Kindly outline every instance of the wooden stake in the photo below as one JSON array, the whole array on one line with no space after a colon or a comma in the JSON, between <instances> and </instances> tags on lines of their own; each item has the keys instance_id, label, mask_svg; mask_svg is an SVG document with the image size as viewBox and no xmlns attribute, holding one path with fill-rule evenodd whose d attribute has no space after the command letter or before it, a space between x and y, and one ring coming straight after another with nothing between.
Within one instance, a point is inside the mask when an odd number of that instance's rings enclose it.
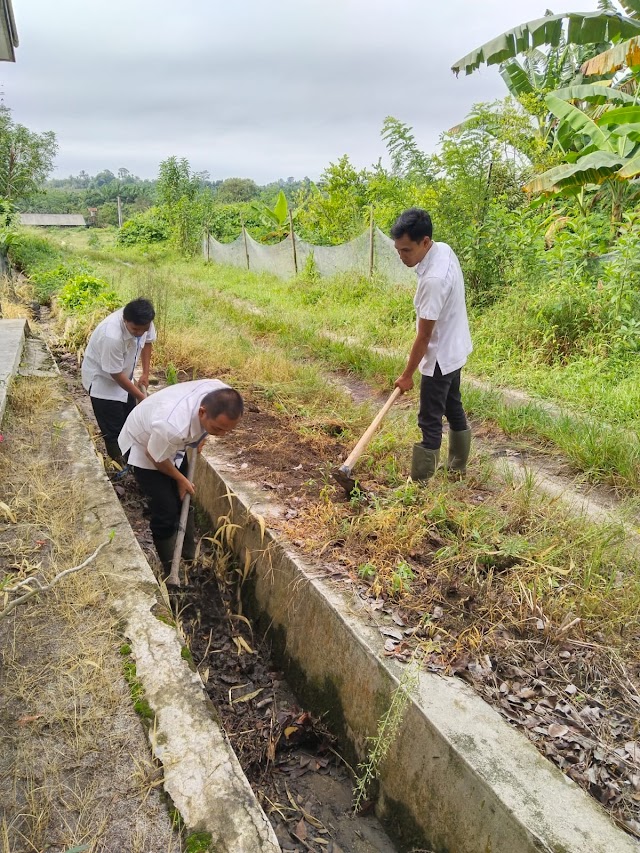
<instances>
[{"instance_id":1,"label":"wooden stake","mask_svg":"<svg viewBox=\"0 0 640 853\"><path fill-rule=\"evenodd\" d=\"M246 230L243 222L242 224L242 232L244 244L246 258L247 270L251 269L250 268L250 261L248 247Z\"/></svg>"},{"instance_id":2,"label":"wooden stake","mask_svg":"<svg viewBox=\"0 0 640 853\"><path fill-rule=\"evenodd\" d=\"M207 229L205 233L206 245L206 262L208 263L210 260L210 233L208 229Z\"/></svg>"},{"instance_id":3,"label":"wooden stake","mask_svg":"<svg viewBox=\"0 0 640 853\"><path fill-rule=\"evenodd\" d=\"M298 268L296 247L292 213L291 209L289 209L290 234L292 243L293 258L295 274L298 275Z\"/></svg>"},{"instance_id":4,"label":"wooden stake","mask_svg":"<svg viewBox=\"0 0 640 853\"><path fill-rule=\"evenodd\" d=\"M369 276L370 280L373 276L374 266L374 216L373 205L371 205L370 212L370 236L369 259Z\"/></svg>"},{"instance_id":5,"label":"wooden stake","mask_svg":"<svg viewBox=\"0 0 640 853\"><path fill-rule=\"evenodd\" d=\"M118 227L121 228L122 226L122 208L120 196L118 194L117 199L118 221Z\"/></svg>"}]
</instances>

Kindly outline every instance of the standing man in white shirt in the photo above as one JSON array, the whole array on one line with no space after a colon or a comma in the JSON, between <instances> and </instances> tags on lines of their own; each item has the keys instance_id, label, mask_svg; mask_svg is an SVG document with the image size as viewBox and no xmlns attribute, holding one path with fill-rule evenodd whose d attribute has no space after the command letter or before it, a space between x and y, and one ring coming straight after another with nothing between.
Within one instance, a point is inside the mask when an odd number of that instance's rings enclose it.
<instances>
[{"instance_id":1,"label":"standing man in white shirt","mask_svg":"<svg viewBox=\"0 0 640 853\"><path fill-rule=\"evenodd\" d=\"M196 448L200 452L208 435L221 436L230 433L237 425L244 412L243 398L236 390L218 380L203 379L169 386L146 398L130 413L119 437L119 447L123 454L129 453L128 459L141 490L148 499L152 537L160 560L166 571L170 571L183 498L187 492L194 496L195 488L186 476L187 468L186 451L188 447ZM195 547L193 513L190 509L181 556L187 560L195 559Z\"/></svg>"},{"instance_id":2,"label":"standing man in white shirt","mask_svg":"<svg viewBox=\"0 0 640 853\"><path fill-rule=\"evenodd\" d=\"M95 418L102 433L108 456L123 467L124 463L118 445L118 436L129 414L137 403L145 399L149 379L152 345L157 336L152 322L156 313L151 302L141 297L130 302L101 321L91 335L84 356L82 367L82 384L90 395ZM133 379L134 371L139 359L142 365L142 375L136 383Z\"/></svg>"},{"instance_id":3,"label":"standing man in white shirt","mask_svg":"<svg viewBox=\"0 0 640 853\"><path fill-rule=\"evenodd\" d=\"M391 235L401 260L405 265L416 269L418 281L414 302L416 313L416 336L405 368L394 384L406 393L413 387L413 374L418 367L421 375L418 423L422 433L422 442L413 446L411 479L425 481L432 477L438 466L443 427L442 419L445 415L450 426L447 470L464 474L470 451L471 434L461 400L460 389L461 370L472 350L472 345L467 315L463 274L457 257L449 245L432 241L432 222L428 212L419 208L411 208L402 213L391 228Z\"/></svg>"}]
</instances>

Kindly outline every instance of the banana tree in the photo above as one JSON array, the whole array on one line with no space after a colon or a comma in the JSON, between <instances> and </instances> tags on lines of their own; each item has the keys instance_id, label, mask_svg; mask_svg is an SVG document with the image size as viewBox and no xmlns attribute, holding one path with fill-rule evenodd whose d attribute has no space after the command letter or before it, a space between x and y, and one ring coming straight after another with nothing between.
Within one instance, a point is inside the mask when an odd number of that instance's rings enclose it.
<instances>
[{"instance_id":1,"label":"banana tree","mask_svg":"<svg viewBox=\"0 0 640 853\"><path fill-rule=\"evenodd\" d=\"M254 203L254 208L260 216L263 223L269 230L264 239L268 241L276 239L281 240L286 238L289 234L290 229L289 218L290 218L288 201L282 189L279 192L274 208L271 208L263 202ZM294 219L296 213L292 210L291 214Z\"/></svg>"},{"instance_id":2,"label":"banana tree","mask_svg":"<svg viewBox=\"0 0 640 853\"><path fill-rule=\"evenodd\" d=\"M547 96L546 105L558 120L557 144L563 146L567 162L548 170L529 181L524 188L528 193L559 194L576 194L591 186L603 185L611 199L611 217L614 224L620 222L624 199L628 192L628 180L640 174L640 109L626 93L611 89L606 92L605 86L587 86L556 92ZM567 96L573 96L587 102L608 96L613 104L620 104L594 118L567 100Z\"/></svg>"}]
</instances>

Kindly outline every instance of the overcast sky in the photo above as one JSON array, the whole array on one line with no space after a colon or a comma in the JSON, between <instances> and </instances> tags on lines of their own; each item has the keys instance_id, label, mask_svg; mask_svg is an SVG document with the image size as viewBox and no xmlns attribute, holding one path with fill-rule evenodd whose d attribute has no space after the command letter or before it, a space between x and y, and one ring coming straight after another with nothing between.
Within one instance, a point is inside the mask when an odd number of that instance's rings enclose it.
<instances>
[{"instance_id":1,"label":"overcast sky","mask_svg":"<svg viewBox=\"0 0 640 853\"><path fill-rule=\"evenodd\" d=\"M507 91L494 68L456 79L449 69L454 61L511 26L541 16L550 0L237 0L12 0L20 42L15 65L2 62L0 77L5 104L13 110L14 119L37 131L55 130L59 144L55 176L125 167L142 177L156 177L159 161L171 155L187 158L195 170L207 170L214 179L236 176L250 177L261 183L288 176L317 178L326 165L346 152L358 167L368 166L385 153L379 134L383 120L389 114L411 125L422 148L433 151L441 132L458 123L473 103L502 97ZM553 11L594 10L596 1L565 2Z\"/></svg>"}]
</instances>

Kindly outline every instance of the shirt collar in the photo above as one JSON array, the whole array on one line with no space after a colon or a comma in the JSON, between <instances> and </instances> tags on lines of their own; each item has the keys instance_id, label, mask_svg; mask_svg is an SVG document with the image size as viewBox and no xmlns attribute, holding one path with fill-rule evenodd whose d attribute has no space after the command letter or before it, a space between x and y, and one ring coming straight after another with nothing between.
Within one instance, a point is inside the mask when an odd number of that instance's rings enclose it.
<instances>
[{"instance_id":1,"label":"shirt collar","mask_svg":"<svg viewBox=\"0 0 640 853\"><path fill-rule=\"evenodd\" d=\"M133 334L129 331L125 323L123 315L123 311L121 308L120 313L120 323L123 334L124 340L137 340Z\"/></svg>"},{"instance_id":2,"label":"shirt collar","mask_svg":"<svg viewBox=\"0 0 640 853\"><path fill-rule=\"evenodd\" d=\"M420 275L424 273L427 269L433 256L434 251L436 243L433 241L429 250L421 261L416 265L415 269L417 274Z\"/></svg>"}]
</instances>

